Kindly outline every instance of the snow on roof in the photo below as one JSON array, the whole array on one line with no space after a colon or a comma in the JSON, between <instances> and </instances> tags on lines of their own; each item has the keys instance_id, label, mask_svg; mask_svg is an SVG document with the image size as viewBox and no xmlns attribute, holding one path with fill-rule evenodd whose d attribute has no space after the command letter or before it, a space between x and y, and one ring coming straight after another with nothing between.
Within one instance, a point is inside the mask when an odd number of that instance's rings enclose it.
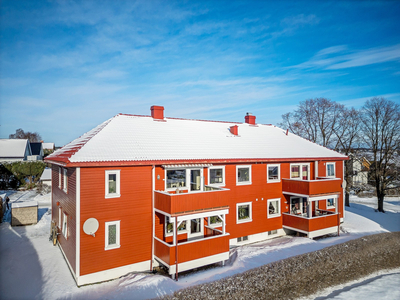
<instances>
[{"instance_id":1,"label":"snow on roof","mask_svg":"<svg viewBox=\"0 0 400 300\"><path fill-rule=\"evenodd\" d=\"M38 202L34 200L30 201L20 201L12 202L11 205L12 208L20 208L29 207L38 206Z\"/></svg>"},{"instance_id":2,"label":"snow on roof","mask_svg":"<svg viewBox=\"0 0 400 300\"><path fill-rule=\"evenodd\" d=\"M25 151L27 146L28 140L26 139L0 139L0 157L9 157L7 158L14 157L24 157L25 155Z\"/></svg>"},{"instance_id":3,"label":"snow on roof","mask_svg":"<svg viewBox=\"0 0 400 300\"><path fill-rule=\"evenodd\" d=\"M169 161L204 160L249 159L319 158L346 158L346 156L316 144L290 133L286 136L286 131L271 125L250 125L246 123L221 122L168 118L161 120L156 120L150 117L118 114L49 156L47 160L54 161L65 159L72 163L88 162L129 161L144 161L165 160ZM234 125L238 125L238 136L233 135L228 128Z\"/></svg>"},{"instance_id":4,"label":"snow on roof","mask_svg":"<svg viewBox=\"0 0 400 300\"><path fill-rule=\"evenodd\" d=\"M45 168L40 178L41 181L46 180L51 180L51 169L49 168Z\"/></svg>"},{"instance_id":5,"label":"snow on roof","mask_svg":"<svg viewBox=\"0 0 400 300\"><path fill-rule=\"evenodd\" d=\"M47 149L54 150L55 146L54 143L42 143L42 145L43 149Z\"/></svg>"}]
</instances>

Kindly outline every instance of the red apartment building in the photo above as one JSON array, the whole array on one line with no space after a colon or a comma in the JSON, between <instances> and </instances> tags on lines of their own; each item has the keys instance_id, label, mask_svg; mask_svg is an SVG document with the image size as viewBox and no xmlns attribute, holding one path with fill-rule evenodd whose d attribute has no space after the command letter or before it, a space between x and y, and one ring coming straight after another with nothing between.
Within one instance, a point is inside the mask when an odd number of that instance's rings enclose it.
<instances>
[{"instance_id":1,"label":"red apartment building","mask_svg":"<svg viewBox=\"0 0 400 300\"><path fill-rule=\"evenodd\" d=\"M52 164L52 218L59 230L58 240L59 245L78 286L111 279L136 271L148 271L159 265L167 267L170 275L228 259L230 247L281 236L293 231L301 233L310 238L337 232L344 215L342 182L345 156L304 139L272 125L256 124L254 115L246 114L244 123L193 120L164 117L164 107L151 106L151 116L118 114L47 157L46 161Z\"/></svg>"}]
</instances>

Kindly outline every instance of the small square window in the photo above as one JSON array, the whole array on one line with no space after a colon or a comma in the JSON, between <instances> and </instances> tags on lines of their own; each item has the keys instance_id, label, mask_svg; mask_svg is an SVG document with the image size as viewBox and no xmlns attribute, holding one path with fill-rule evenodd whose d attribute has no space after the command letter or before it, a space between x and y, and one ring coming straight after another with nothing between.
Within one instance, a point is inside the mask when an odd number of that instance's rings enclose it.
<instances>
[{"instance_id":1,"label":"small square window","mask_svg":"<svg viewBox=\"0 0 400 300\"><path fill-rule=\"evenodd\" d=\"M335 206L335 199L333 198L329 198L331 199L327 199L327 208L334 208Z\"/></svg>"},{"instance_id":2,"label":"small square window","mask_svg":"<svg viewBox=\"0 0 400 300\"><path fill-rule=\"evenodd\" d=\"M179 169L177 170L167 170L166 173L166 179L167 177L166 184L166 188L168 189L172 189L186 187L186 169Z\"/></svg>"},{"instance_id":3,"label":"small square window","mask_svg":"<svg viewBox=\"0 0 400 300\"><path fill-rule=\"evenodd\" d=\"M248 203L238 203L237 206L237 223L241 223L250 222L252 221L252 203L250 202L246 202Z\"/></svg>"},{"instance_id":4,"label":"small square window","mask_svg":"<svg viewBox=\"0 0 400 300\"><path fill-rule=\"evenodd\" d=\"M247 184L251 184L252 177L251 176L251 165L247 165L245 166L239 165L241 166L236 166L237 172L237 185Z\"/></svg>"},{"instance_id":5,"label":"small square window","mask_svg":"<svg viewBox=\"0 0 400 300\"><path fill-rule=\"evenodd\" d=\"M335 177L335 163L327 163L326 168L327 166L327 177Z\"/></svg>"},{"instance_id":6,"label":"small square window","mask_svg":"<svg viewBox=\"0 0 400 300\"><path fill-rule=\"evenodd\" d=\"M209 170L208 176L210 185L224 185L225 183L225 167L210 167Z\"/></svg>"},{"instance_id":7,"label":"small square window","mask_svg":"<svg viewBox=\"0 0 400 300\"><path fill-rule=\"evenodd\" d=\"M115 249L120 247L120 221L114 221L112 222L106 222L105 225L105 250Z\"/></svg>"},{"instance_id":8,"label":"small square window","mask_svg":"<svg viewBox=\"0 0 400 300\"><path fill-rule=\"evenodd\" d=\"M218 216L213 216L209 217L209 225L216 226L221 225L222 223L222 219Z\"/></svg>"},{"instance_id":9,"label":"small square window","mask_svg":"<svg viewBox=\"0 0 400 300\"><path fill-rule=\"evenodd\" d=\"M280 198L276 199L271 199L267 200L268 210L268 218L278 217L281 216L281 209L280 202Z\"/></svg>"},{"instance_id":10,"label":"small square window","mask_svg":"<svg viewBox=\"0 0 400 300\"><path fill-rule=\"evenodd\" d=\"M167 216L165 216L165 235L168 236L173 234L173 230L174 230L175 223L171 223L169 217ZM180 234L186 232L187 232L187 221L182 221L178 228L178 234Z\"/></svg>"},{"instance_id":11,"label":"small square window","mask_svg":"<svg viewBox=\"0 0 400 300\"><path fill-rule=\"evenodd\" d=\"M267 165L267 182L269 183L276 182L280 182L280 166L279 164L276 164L272 165Z\"/></svg>"},{"instance_id":12,"label":"small square window","mask_svg":"<svg viewBox=\"0 0 400 300\"><path fill-rule=\"evenodd\" d=\"M105 198L111 198L120 197L120 170L107 170L105 173L106 178L105 179Z\"/></svg>"},{"instance_id":13,"label":"small square window","mask_svg":"<svg viewBox=\"0 0 400 300\"><path fill-rule=\"evenodd\" d=\"M301 163L303 164L291 164L290 168L291 170L290 174L290 178L292 179L309 180L309 168L310 164L306 163Z\"/></svg>"}]
</instances>

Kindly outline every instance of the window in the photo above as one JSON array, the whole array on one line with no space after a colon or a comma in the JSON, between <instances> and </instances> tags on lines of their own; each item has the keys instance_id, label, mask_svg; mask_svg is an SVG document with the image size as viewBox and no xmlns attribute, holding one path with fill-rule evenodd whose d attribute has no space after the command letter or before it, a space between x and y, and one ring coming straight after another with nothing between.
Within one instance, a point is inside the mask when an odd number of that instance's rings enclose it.
<instances>
[{"instance_id":1,"label":"window","mask_svg":"<svg viewBox=\"0 0 400 300\"><path fill-rule=\"evenodd\" d=\"M236 166L237 172L237 185L246 184L251 184L251 166L249 165L245 166Z\"/></svg>"},{"instance_id":2,"label":"window","mask_svg":"<svg viewBox=\"0 0 400 300\"><path fill-rule=\"evenodd\" d=\"M250 222L252 221L252 203L250 202L246 203L238 203L237 206L237 223L241 223Z\"/></svg>"},{"instance_id":3,"label":"window","mask_svg":"<svg viewBox=\"0 0 400 300\"><path fill-rule=\"evenodd\" d=\"M308 180L309 180L309 170L310 164L291 164L291 179Z\"/></svg>"},{"instance_id":4,"label":"window","mask_svg":"<svg viewBox=\"0 0 400 300\"><path fill-rule=\"evenodd\" d=\"M165 235L168 236L173 234L173 230L174 230L175 223L172 223L168 220L170 220L168 216L165 216ZM178 234L183 234L181 233L187 232L187 225L186 221L182 221L178 228Z\"/></svg>"},{"instance_id":5,"label":"window","mask_svg":"<svg viewBox=\"0 0 400 300\"><path fill-rule=\"evenodd\" d=\"M120 247L120 221L114 221L112 222L106 222L105 225L105 250L115 249Z\"/></svg>"},{"instance_id":6,"label":"window","mask_svg":"<svg viewBox=\"0 0 400 300\"><path fill-rule=\"evenodd\" d=\"M278 164L275 164L271 165L267 165L267 181L268 183L275 182L280 182L280 165Z\"/></svg>"},{"instance_id":7,"label":"window","mask_svg":"<svg viewBox=\"0 0 400 300\"><path fill-rule=\"evenodd\" d=\"M59 209L59 215L58 226L61 230L62 226L62 210L60 206Z\"/></svg>"},{"instance_id":8,"label":"window","mask_svg":"<svg viewBox=\"0 0 400 300\"><path fill-rule=\"evenodd\" d=\"M297 215L302 215L306 213L307 211L307 198L292 197L290 200L291 204L290 209L290 214Z\"/></svg>"},{"instance_id":9,"label":"window","mask_svg":"<svg viewBox=\"0 0 400 300\"><path fill-rule=\"evenodd\" d=\"M327 163L326 166L326 176L329 177L335 177L335 163Z\"/></svg>"},{"instance_id":10,"label":"window","mask_svg":"<svg viewBox=\"0 0 400 300\"><path fill-rule=\"evenodd\" d=\"M271 199L267 200L268 210L268 218L278 217L281 216L280 202L280 198L276 198L278 199Z\"/></svg>"},{"instance_id":11,"label":"window","mask_svg":"<svg viewBox=\"0 0 400 300\"><path fill-rule=\"evenodd\" d=\"M241 242L248 241L248 236L242 236L244 237L239 237L237 238L237 242Z\"/></svg>"},{"instance_id":12,"label":"window","mask_svg":"<svg viewBox=\"0 0 400 300\"><path fill-rule=\"evenodd\" d=\"M59 179L59 184L58 186L61 190L62 184L62 171L61 167L58 167Z\"/></svg>"},{"instance_id":13,"label":"window","mask_svg":"<svg viewBox=\"0 0 400 300\"><path fill-rule=\"evenodd\" d=\"M186 187L186 170L184 169L180 169L178 170L168 170L166 171L167 177L167 184L166 188L169 189L175 188Z\"/></svg>"},{"instance_id":14,"label":"window","mask_svg":"<svg viewBox=\"0 0 400 300\"><path fill-rule=\"evenodd\" d=\"M331 199L327 199L327 208L335 208L335 199L333 198L329 198Z\"/></svg>"},{"instance_id":15,"label":"window","mask_svg":"<svg viewBox=\"0 0 400 300\"><path fill-rule=\"evenodd\" d=\"M270 230L272 231L268 231L268 235L273 235L277 234L277 230Z\"/></svg>"},{"instance_id":16,"label":"window","mask_svg":"<svg viewBox=\"0 0 400 300\"><path fill-rule=\"evenodd\" d=\"M120 170L109 170L105 172L105 197L108 198L120 197Z\"/></svg>"},{"instance_id":17,"label":"window","mask_svg":"<svg viewBox=\"0 0 400 300\"><path fill-rule=\"evenodd\" d=\"M214 226L221 226L222 223L222 219L218 216L213 216L209 217L209 225Z\"/></svg>"},{"instance_id":18,"label":"window","mask_svg":"<svg viewBox=\"0 0 400 300\"><path fill-rule=\"evenodd\" d=\"M67 192L67 182L68 184L67 177L68 179L67 174L67 169L64 168L63 171L63 188L64 192Z\"/></svg>"},{"instance_id":19,"label":"window","mask_svg":"<svg viewBox=\"0 0 400 300\"><path fill-rule=\"evenodd\" d=\"M210 167L208 170L208 180L210 185L224 185L225 183L225 167Z\"/></svg>"},{"instance_id":20,"label":"window","mask_svg":"<svg viewBox=\"0 0 400 300\"><path fill-rule=\"evenodd\" d=\"M68 230L67 229L67 225L68 215L65 213L63 213L63 217L62 232L63 236L67 239Z\"/></svg>"}]
</instances>

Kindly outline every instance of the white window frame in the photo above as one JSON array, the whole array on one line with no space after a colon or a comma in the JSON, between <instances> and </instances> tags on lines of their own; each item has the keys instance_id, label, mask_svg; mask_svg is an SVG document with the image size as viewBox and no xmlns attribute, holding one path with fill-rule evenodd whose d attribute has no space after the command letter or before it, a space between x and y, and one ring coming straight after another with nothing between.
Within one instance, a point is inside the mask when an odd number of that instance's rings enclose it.
<instances>
[{"instance_id":1,"label":"white window frame","mask_svg":"<svg viewBox=\"0 0 400 300\"><path fill-rule=\"evenodd\" d=\"M221 227L223 224L223 220L218 216L220 215L216 215L212 216L209 216L208 219L208 226L213 227ZM221 222L213 223L211 223L211 217L217 217L221 219Z\"/></svg>"},{"instance_id":2,"label":"white window frame","mask_svg":"<svg viewBox=\"0 0 400 300\"><path fill-rule=\"evenodd\" d=\"M68 231L68 216L64 211L63 216L62 231L63 237L64 235L65 239L67 239Z\"/></svg>"},{"instance_id":3,"label":"white window frame","mask_svg":"<svg viewBox=\"0 0 400 300\"><path fill-rule=\"evenodd\" d=\"M270 218L280 217L281 215L281 198L276 198L272 199L268 199L267 202L267 217ZM271 214L269 212L269 206L271 202L276 202L277 200L278 204L279 213Z\"/></svg>"},{"instance_id":4,"label":"white window frame","mask_svg":"<svg viewBox=\"0 0 400 300\"><path fill-rule=\"evenodd\" d=\"M195 218L188 220L187 219L188 236L187 234L188 239L190 239L195 238L200 236L204 236L204 217L199 217L201 218ZM192 233L191 232L191 221L196 219L200 219L200 232Z\"/></svg>"},{"instance_id":5,"label":"white window frame","mask_svg":"<svg viewBox=\"0 0 400 300\"><path fill-rule=\"evenodd\" d=\"M172 232L168 233L167 228L168 221L166 220L170 217L166 216L165 215L164 222L164 232L166 237L173 236L173 234L175 227L175 223L173 222L168 222L174 225ZM178 235L188 233L188 228L189 230L190 223L187 222L191 220L184 220L186 221L182 221L181 226L183 222L186 222L186 229L182 230L178 230Z\"/></svg>"},{"instance_id":6,"label":"white window frame","mask_svg":"<svg viewBox=\"0 0 400 300\"><path fill-rule=\"evenodd\" d=\"M208 185L215 186L225 186L225 166L213 166L208 168ZM213 169L222 169L222 182L220 183L211 183L210 180L210 171Z\"/></svg>"},{"instance_id":7,"label":"white window frame","mask_svg":"<svg viewBox=\"0 0 400 300\"><path fill-rule=\"evenodd\" d=\"M335 178L336 174L336 165L333 161L333 164L332 162L330 163L326 163L326 177L333 178ZM334 173L333 175L329 175L328 172L328 167L329 165L333 165L333 173Z\"/></svg>"},{"instance_id":8,"label":"white window frame","mask_svg":"<svg viewBox=\"0 0 400 300\"><path fill-rule=\"evenodd\" d=\"M290 179L297 180L310 180L310 174L311 172L310 167L310 163L291 163L290 166L290 171L289 169L290 175ZM291 170L293 165L299 165L300 167L300 178L292 178L292 172ZM308 167L308 172L307 179L302 179L302 170L303 166L304 166L307 165Z\"/></svg>"},{"instance_id":9,"label":"white window frame","mask_svg":"<svg viewBox=\"0 0 400 300\"><path fill-rule=\"evenodd\" d=\"M307 214L307 208L304 208L303 202L305 197L297 196L294 196L290 197L290 203L289 210L289 214L293 215L295 214L292 214L292 203L293 199L300 199L299 204L301 203L301 210L300 208L301 213L298 215L296 216L304 216L304 214Z\"/></svg>"},{"instance_id":10,"label":"white window frame","mask_svg":"<svg viewBox=\"0 0 400 300\"><path fill-rule=\"evenodd\" d=\"M267 183L281 182L279 181L281 181L280 178L281 180L280 172L281 174L280 168L280 164L267 164ZM278 179L269 179L269 167L278 167Z\"/></svg>"},{"instance_id":11,"label":"white window frame","mask_svg":"<svg viewBox=\"0 0 400 300\"><path fill-rule=\"evenodd\" d=\"M105 173L105 198L116 198L120 197L120 170L106 170ZM109 193L109 175L113 175L115 174L116 176L116 193Z\"/></svg>"},{"instance_id":12,"label":"white window frame","mask_svg":"<svg viewBox=\"0 0 400 300\"><path fill-rule=\"evenodd\" d=\"M68 169L64 168L63 171L63 190L66 194L68 190Z\"/></svg>"},{"instance_id":13,"label":"white window frame","mask_svg":"<svg viewBox=\"0 0 400 300\"><path fill-rule=\"evenodd\" d=\"M336 200L337 202L336 198L332 197L333 198L327 198L326 201L326 205L327 209L337 208L336 207ZM328 199L333 199L333 205L329 206L328 205Z\"/></svg>"},{"instance_id":14,"label":"white window frame","mask_svg":"<svg viewBox=\"0 0 400 300\"><path fill-rule=\"evenodd\" d=\"M58 218L59 216L58 225L59 229L63 228L62 227L62 209L63 208L59 207L59 214Z\"/></svg>"},{"instance_id":15,"label":"white window frame","mask_svg":"<svg viewBox=\"0 0 400 300\"><path fill-rule=\"evenodd\" d=\"M108 250L120 248L120 221L113 221L109 222L105 222L105 250ZM112 225L116 225L116 244L109 245L108 243L109 241L108 237L109 231L109 226L111 226Z\"/></svg>"},{"instance_id":16,"label":"white window frame","mask_svg":"<svg viewBox=\"0 0 400 300\"><path fill-rule=\"evenodd\" d=\"M167 168L166 167L164 176L165 180L165 190L168 191L175 191L176 189L183 190L190 190L189 186L190 184L190 169L183 167L181 168ZM167 175L167 171L172 171L175 170L185 170L185 186L183 187L175 187L167 188L167 183L168 179ZM199 169L198 167L197 169Z\"/></svg>"},{"instance_id":17,"label":"white window frame","mask_svg":"<svg viewBox=\"0 0 400 300\"><path fill-rule=\"evenodd\" d=\"M243 223L252 222L252 202L246 202L242 203L237 203L236 206L236 223L239 224ZM244 205L249 205L249 218L240 220L239 217L239 206L246 206Z\"/></svg>"},{"instance_id":18,"label":"white window frame","mask_svg":"<svg viewBox=\"0 0 400 300\"><path fill-rule=\"evenodd\" d=\"M251 185L252 183L252 165L236 165L236 185ZM238 169L240 168L249 168L249 181L241 182L238 181Z\"/></svg>"},{"instance_id":19,"label":"white window frame","mask_svg":"<svg viewBox=\"0 0 400 300\"><path fill-rule=\"evenodd\" d=\"M62 168L60 167L58 167L59 179L59 183L58 187L61 189L62 185Z\"/></svg>"}]
</instances>

